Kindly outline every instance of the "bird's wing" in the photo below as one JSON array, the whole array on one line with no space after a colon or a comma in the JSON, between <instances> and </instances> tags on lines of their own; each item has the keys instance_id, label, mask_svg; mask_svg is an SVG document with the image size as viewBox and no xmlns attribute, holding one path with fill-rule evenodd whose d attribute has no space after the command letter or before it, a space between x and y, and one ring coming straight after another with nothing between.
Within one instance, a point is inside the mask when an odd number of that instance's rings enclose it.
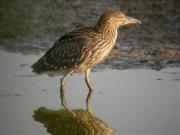
<instances>
[{"instance_id":1,"label":"bird's wing","mask_svg":"<svg viewBox=\"0 0 180 135\"><path fill-rule=\"evenodd\" d=\"M72 32L62 37L58 40L55 43L52 48L49 49L42 58L41 58L34 64L32 66L34 72L38 73L55 70L72 68L74 66L79 64L81 59L82 51L82 47L83 47L85 43L85 39L81 36L77 34L78 30L77 32Z\"/></svg>"}]
</instances>

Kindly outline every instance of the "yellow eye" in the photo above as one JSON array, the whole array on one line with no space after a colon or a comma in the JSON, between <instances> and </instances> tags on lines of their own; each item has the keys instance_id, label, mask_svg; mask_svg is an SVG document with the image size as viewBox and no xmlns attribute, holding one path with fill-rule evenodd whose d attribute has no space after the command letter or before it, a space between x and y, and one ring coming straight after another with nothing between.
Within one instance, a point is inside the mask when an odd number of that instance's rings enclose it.
<instances>
[{"instance_id":1,"label":"yellow eye","mask_svg":"<svg viewBox=\"0 0 180 135\"><path fill-rule=\"evenodd\" d=\"M120 14L120 18L125 18L127 17L123 14Z\"/></svg>"}]
</instances>

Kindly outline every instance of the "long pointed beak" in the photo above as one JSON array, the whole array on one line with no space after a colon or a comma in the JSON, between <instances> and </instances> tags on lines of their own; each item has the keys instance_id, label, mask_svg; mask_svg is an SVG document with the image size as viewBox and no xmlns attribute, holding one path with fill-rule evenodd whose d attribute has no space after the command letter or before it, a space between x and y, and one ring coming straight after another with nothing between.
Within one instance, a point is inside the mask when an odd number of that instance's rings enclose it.
<instances>
[{"instance_id":1,"label":"long pointed beak","mask_svg":"<svg viewBox=\"0 0 180 135\"><path fill-rule=\"evenodd\" d=\"M142 22L134 18L130 17L126 17L126 19L125 23L128 24L142 24Z\"/></svg>"}]
</instances>

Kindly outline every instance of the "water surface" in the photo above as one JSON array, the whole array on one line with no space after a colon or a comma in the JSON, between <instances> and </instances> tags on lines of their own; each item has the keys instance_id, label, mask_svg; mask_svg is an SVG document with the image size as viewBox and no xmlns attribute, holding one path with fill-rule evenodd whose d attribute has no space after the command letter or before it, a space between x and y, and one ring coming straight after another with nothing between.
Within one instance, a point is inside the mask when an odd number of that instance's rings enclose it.
<instances>
[{"instance_id":1,"label":"water surface","mask_svg":"<svg viewBox=\"0 0 180 135\"><path fill-rule=\"evenodd\" d=\"M116 135L158 135L162 134L173 135L178 135L180 127L180 68L168 68L160 71L149 70L143 69L139 70L135 69L127 70L114 70L110 69L91 73L91 77L93 81L93 85L94 91L92 97L93 118L95 117L97 121L101 121L108 128L114 130ZM46 117L51 118L49 122L52 122L53 118L47 111L54 113L62 111L59 100L59 81L60 77L48 77L47 75L37 76L31 72L30 65L41 56L37 55L24 55L17 53L11 53L0 51L0 59L1 63L0 68L0 132L1 135L49 135L53 133L48 130L48 126L43 123L43 119L37 119L40 114ZM86 87L83 74L75 74L70 77L65 88L67 100L69 107L83 114L85 107L85 101L88 90ZM45 108L42 113L36 113L41 107Z\"/></svg>"}]
</instances>

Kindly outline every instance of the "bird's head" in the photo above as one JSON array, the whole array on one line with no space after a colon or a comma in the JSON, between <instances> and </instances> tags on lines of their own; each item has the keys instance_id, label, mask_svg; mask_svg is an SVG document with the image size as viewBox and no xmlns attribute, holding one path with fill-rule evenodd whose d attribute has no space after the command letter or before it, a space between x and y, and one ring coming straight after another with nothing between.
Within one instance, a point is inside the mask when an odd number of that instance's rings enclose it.
<instances>
[{"instance_id":1,"label":"bird's head","mask_svg":"<svg viewBox=\"0 0 180 135\"><path fill-rule=\"evenodd\" d=\"M109 11L105 11L100 18L98 24L97 22L97 26L99 26L100 28L101 24L104 28L106 24L107 27L113 27L118 28L125 25L134 24L141 24L141 21L138 20L134 18L126 16L123 12L115 10L116 11L112 10L107 10Z\"/></svg>"}]
</instances>

